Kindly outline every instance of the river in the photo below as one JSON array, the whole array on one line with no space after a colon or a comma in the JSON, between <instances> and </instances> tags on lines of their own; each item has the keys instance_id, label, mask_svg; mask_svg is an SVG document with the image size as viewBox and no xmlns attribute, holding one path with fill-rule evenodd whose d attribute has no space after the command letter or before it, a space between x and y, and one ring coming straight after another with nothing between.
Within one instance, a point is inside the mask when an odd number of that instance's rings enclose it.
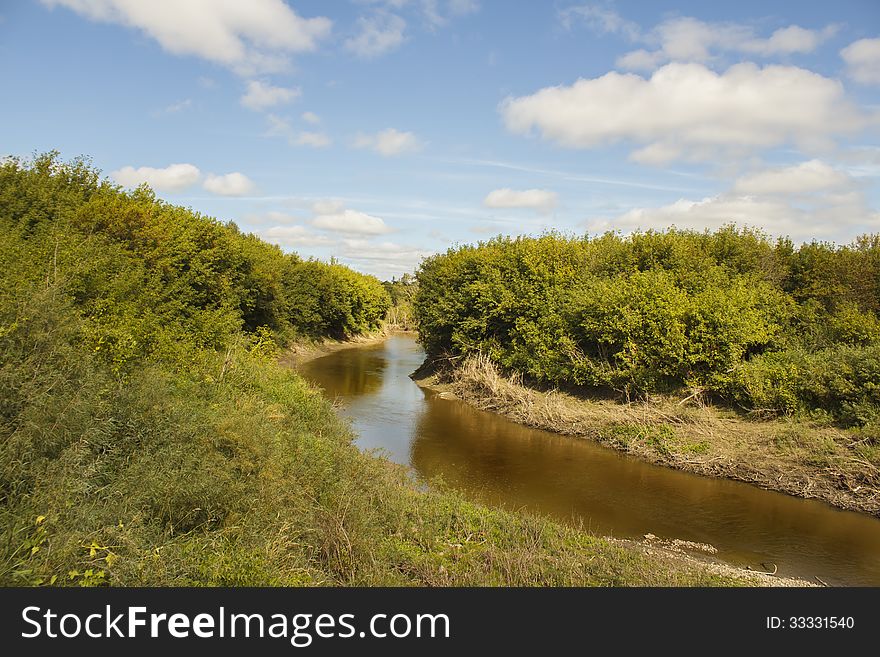
<instances>
[{"instance_id":1,"label":"river","mask_svg":"<svg viewBox=\"0 0 880 657\"><path fill-rule=\"evenodd\" d=\"M461 401L441 398L438 393L420 388L408 377L424 361L424 352L411 335L395 335L380 343L344 349L305 363L298 368L305 377L322 388L328 397L342 401L341 413L351 419L360 449L382 451L389 459L410 466L426 480L440 476L449 485L486 504L528 510L582 525L595 534L637 539L646 534L711 544L717 548L719 560L760 570L775 563L780 574L822 580L833 585L880 585L880 520L861 514L839 510L819 501L801 499L733 481L704 477L645 463L593 442L521 426L499 415L480 411Z\"/></svg>"}]
</instances>

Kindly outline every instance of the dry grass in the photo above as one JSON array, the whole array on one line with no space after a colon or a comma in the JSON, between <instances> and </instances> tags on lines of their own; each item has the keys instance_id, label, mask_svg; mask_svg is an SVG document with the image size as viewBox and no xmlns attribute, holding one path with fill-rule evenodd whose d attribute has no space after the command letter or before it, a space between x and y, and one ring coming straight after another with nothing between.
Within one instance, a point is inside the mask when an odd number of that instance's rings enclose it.
<instances>
[{"instance_id":1,"label":"dry grass","mask_svg":"<svg viewBox=\"0 0 880 657\"><path fill-rule=\"evenodd\" d=\"M292 367L340 350L374 344L384 341L391 333L403 333L408 332L386 323L382 328L374 332L357 335L345 340L336 340L329 338L312 339L306 338L299 339L289 346L279 359L279 364L286 367Z\"/></svg>"},{"instance_id":2,"label":"dry grass","mask_svg":"<svg viewBox=\"0 0 880 657\"><path fill-rule=\"evenodd\" d=\"M821 499L838 507L880 516L880 450L849 433L823 423L791 419L756 420L704 403L697 394L691 397L654 396L645 401L624 403L603 399L589 399L557 390L541 391L525 386L520 375L504 376L488 358L475 355L452 367L446 367L416 382L456 396L481 409L496 412L522 424L569 435L589 438L651 462L699 474L739 480L800 497Z\"/></svg>"}]
</instances>

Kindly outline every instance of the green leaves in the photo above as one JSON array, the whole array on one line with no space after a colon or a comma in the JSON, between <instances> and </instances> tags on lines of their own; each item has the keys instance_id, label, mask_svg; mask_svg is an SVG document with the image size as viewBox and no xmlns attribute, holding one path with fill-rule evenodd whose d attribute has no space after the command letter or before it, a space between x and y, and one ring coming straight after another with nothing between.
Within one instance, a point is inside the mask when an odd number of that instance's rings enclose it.
<instances>
[{"instance_id":1,"label":"green leaves","mask_svg":"<svg viewBox=\"0 0 880 657\"><path fill-rule=\"evenodd\" d=\"M544 382L614 388L629 395L697 385L745 406L789 413L804 407L824 407L842 418L847 414L864 418L873 400L861 395L874 385L872 375L840 363L843 380L835 382L812 365L804 371L797 350L877 345L880 340L880 322L876 314L880 301L872 290L880 290L880 239L868 235L849 247L813 243L796 249L788 240L771 241L760 232L728 226L710 234L676 230L640 233L624 238L610 233L595 239L568 238L551 233L537 238L497 238L475 246L462 246L425 260L418 274L419 288L415 301L421 339L430 355L482 353L500 365ZM826 351L850 364L852 351ZM812 391L804 378L806 373L821 390Z\"/></svg>"},{"instance_id":2,"label":"green leaves","mask_svg":"<svg viewBox=\"0 0 880 657\"><path fill-rule=\"evenodd\" d=\"M378 329L391 304L391 298L383 285L374 277L358 273L342 265L309 260L290 263L284 276L285 302L285 317L300 333L314 337L325 336L343 339L372 330Z\"/></svg>"}]
</instances>

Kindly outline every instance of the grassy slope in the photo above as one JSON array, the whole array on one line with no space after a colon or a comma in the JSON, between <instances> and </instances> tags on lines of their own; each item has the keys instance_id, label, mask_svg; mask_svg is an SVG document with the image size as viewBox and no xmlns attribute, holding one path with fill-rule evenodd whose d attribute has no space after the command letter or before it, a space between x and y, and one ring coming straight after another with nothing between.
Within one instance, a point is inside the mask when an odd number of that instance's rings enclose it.
<instances>
[{"instance_id":1,"label":"grassy slope","mask_svg":"<svg viewBox=\"0 0 880 657\"><path fill-rule=\"evenodd\" d=\"M20 408L16 427L6 426L3 450L4 482L19 481L19 490L8 491L0 515L4 536L0 584L137 585L694 585L759 583L754 577L714 568L661 551L605 540L543 520L474 505L449 492L421 492L406 471L383 460L365 456L351 445L351 433L324 398L294 373L240 346L183 374L147 365L122 384L92 355L79 351L76 323L48 298L34 300L44 313L9 330L4 337L3 380L6 406Z\"/></svg>"}]
</instances>

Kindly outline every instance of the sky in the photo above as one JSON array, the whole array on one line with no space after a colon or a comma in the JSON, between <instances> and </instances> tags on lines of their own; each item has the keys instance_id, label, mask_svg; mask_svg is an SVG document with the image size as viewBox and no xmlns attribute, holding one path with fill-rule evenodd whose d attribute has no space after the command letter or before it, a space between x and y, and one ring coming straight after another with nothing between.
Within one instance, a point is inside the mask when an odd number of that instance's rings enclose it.
<instances>
[{"instance_id":1,"label":"sky","mask_svg":"<svg viewBox=\"0 0 880 657\"><path fill-rule=\"evenodd\" d=\"M577 235L667 228L712 229L728 223L761 228L772 236L843 243L880 229L880 7L876 0L703 2L442 0L4 0L0 5L0 155L22 157L57 149L65 160L86 155L106 176L127 189L148 182L161 198L228 222L302 256L337 260L386 280L412 271L424 257L458 244L551 230Z\"/></svg>"}]
</instances>

